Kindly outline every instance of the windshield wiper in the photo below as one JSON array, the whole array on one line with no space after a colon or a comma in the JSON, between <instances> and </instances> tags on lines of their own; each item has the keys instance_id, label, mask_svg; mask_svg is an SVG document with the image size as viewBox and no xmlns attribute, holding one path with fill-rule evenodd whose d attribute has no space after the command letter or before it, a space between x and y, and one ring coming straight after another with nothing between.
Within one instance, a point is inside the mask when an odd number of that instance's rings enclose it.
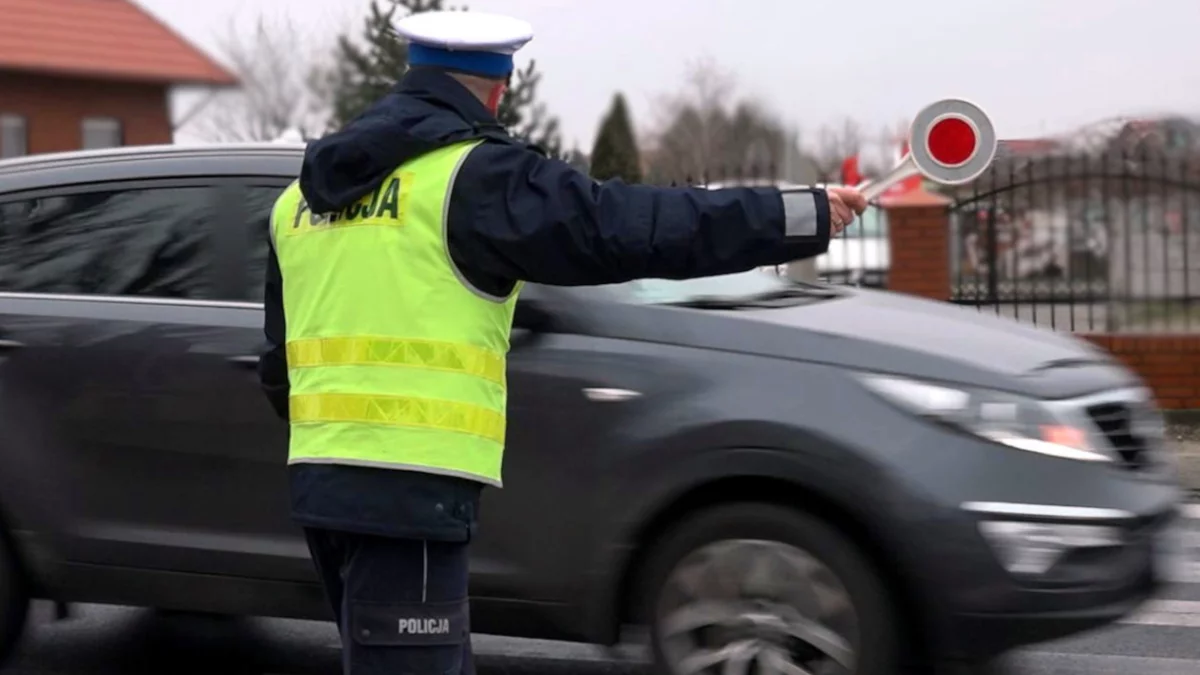
<instances>
[{"instance_id":1,"label":"windshield wiper","mask_svg":"<svg viewBox=\"0 0 1200 675\"><path fill-rule=\"evenodd\" d=\"M797 304L792 300L818 300L829 299L842 296L840 292L831 288L814 284L797 284L797 285L744 296L705 295L693 296L684 300L662 304L680 307L707 309L726 309L776 307Z\"/></svg>"}]
</instances>

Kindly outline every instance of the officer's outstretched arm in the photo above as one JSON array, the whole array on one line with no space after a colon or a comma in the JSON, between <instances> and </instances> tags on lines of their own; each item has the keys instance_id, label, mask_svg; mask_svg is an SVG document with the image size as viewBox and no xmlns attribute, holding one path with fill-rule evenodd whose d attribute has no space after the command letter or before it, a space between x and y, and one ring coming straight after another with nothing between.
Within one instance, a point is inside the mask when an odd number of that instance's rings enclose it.
<instances>
[{"instance_id":1,"label":"officer's outstretched arm","mask_svg":"<svg viewBox=\"0 0 1200 675\"><path fill-rule=\"evenodd\" d=\"M598 183L563 162L547 159L520 147L486 143L472 150L458 173L451 198L448 227L454 256L493 276L561 286L615 283L640 278L686 278L738 272L818 255L827 251L830 229L828 196L820 189L782 195L775 188L735 188L716 190L629 185L616 181Z\"/></svg>"}]
</instances>

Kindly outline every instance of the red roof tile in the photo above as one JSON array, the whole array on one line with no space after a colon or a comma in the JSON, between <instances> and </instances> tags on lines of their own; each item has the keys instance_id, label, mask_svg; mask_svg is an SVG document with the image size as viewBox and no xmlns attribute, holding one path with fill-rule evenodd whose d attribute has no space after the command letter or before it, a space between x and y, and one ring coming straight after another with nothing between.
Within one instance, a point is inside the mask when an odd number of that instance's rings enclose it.
<instances>
[{"instance_id":1,"label":"red roof tile","mask_svg":"<svg viewBox=\"0 0 1200 675\"><path fill-rule=\"evenodd\" d=\"M182 84L236 85L237 78L168 27L129 0L0 0L0 70L32 71L108 79L134 80Z\"/></svg>"}]
</instances>

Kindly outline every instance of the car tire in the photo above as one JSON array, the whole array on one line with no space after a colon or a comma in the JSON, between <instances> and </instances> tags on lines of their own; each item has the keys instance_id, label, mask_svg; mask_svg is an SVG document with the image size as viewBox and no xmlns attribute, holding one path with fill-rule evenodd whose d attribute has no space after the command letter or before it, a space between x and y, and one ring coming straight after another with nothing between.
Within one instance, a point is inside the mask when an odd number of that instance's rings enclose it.
<instances>
[{"instance_id":1,"label":"car tire","mask_svg":"<svg viewBox=\"0 0 1200 675\"><path fill-rule=\"evenodd\" d=\"M22 573L6 534L0 531L0 665L5 662L16 646L24 630L30 602Z\"/></svg>"},{"instance_id":2,"label":"car tire","mask_svg":"<svg viewBox=\"0 0 1200 675\"><path fill-rule=\"evenodd\" d=\"M862 675L892 675L899 664L899 631L887 587L857 546L834 527L803 511L762 503L739 503L718 506L693 514L660 538L644 565L638 592L642 620L649 625L650 646L657 672L667 675L722 673L727 660L737 659L743 667L735 672L754 673L759 659L777 663L781 656L814 672L827 672L818 666L834 666L834 672ZM697 671L694 665L719 658L719 651L725 658ZM791 672L777 666L774 671Z\"/></svg>"}]
</instances>

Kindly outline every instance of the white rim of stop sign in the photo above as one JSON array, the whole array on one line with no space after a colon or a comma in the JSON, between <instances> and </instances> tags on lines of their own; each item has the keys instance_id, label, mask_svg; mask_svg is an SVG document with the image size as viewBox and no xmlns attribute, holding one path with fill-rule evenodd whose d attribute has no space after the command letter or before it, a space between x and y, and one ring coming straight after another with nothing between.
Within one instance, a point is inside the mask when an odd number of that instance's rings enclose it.
<instances>
[{"instance_id":1,"label":"white rim of stop sign","mask_svg":"<svg viewBox=\"0 0 1200 675\"><path fill-rule=\"evenodd\" d=\"M930 104L917 113L910 127L909 141L910 145L909 159L918 172L928 179L943 185L960 185L968 183L984 173L991 164L998 148L998 141L992 121L981 108L972 102L959 98L947 98ZM935 159L929 149L929 136L934 124L949 117L965 121L975 134L975 147L970 157L963 163L956 165L948 165Z\"/></svg>"},{"instance_id":2,"label":"white rim of stop sign","mask_svg":"<svg viewBox=\"0 0 1200 675\"><path fill-rule=\"evenodd\" d=\"M981 131L976 123L968 117L957 113L944 113L934 118L928 125L924 140L924 146L925 154L933 161L942 166L949 168L959 168L971 162L978 155L983 140ZM961 162L949 163L939 160L933 152L930 146L930 139L932 132L940 122L950 119L958 120L967 124L974 135L974 146L971 153Z\"/></svg>"}]
</instances>

